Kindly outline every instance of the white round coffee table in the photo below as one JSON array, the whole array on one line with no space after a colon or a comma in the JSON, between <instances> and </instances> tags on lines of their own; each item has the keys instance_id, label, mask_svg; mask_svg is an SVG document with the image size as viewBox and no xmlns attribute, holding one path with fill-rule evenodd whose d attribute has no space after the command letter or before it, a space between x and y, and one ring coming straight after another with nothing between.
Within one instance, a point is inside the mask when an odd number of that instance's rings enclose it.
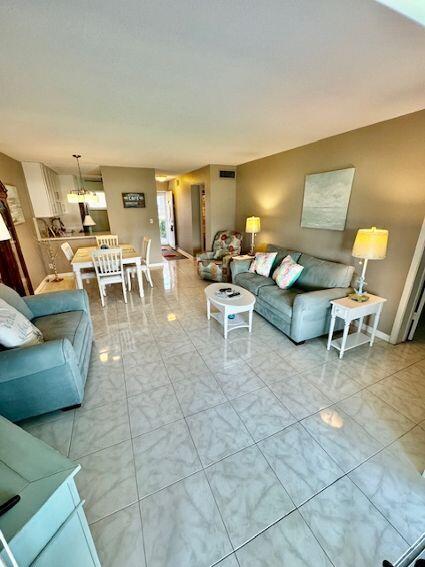
<instances>
[{"instance_id":1,"label":"white round coffee table","mask_svg":"<svg viewBox=\"0 0 425 567\"><path fill-rule=\"evenodd\" d=\"M233 284L219 283L215 283L205 287L205 293L207 301L207 316L209 320L213 316L224 328L224 336L226 339L229 331L239 328L248 327L250 334L252 330L252 323L253 311L256 298L252 293L241 287ZM229 288L241 294L232 298L216 296L216 292L222 288ZM248 312L248 321L240 314ZM211 311L211 304L218 310L216 311ZM234 318L229 319L229 315L234 315Z\"/></svg>"}]
</instances>

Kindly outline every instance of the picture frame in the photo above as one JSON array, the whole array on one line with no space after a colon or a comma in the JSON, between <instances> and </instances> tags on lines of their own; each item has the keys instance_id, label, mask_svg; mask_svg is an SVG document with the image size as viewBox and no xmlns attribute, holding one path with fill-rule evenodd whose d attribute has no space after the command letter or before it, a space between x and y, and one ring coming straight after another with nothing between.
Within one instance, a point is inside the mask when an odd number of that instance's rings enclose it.
<instances>
[{"instance_id":1,"label":"picture frame","mask_svg":"<svg viewBox=\"0 0 425 567\"><path fill-rule=\"evenodd\" d=\"M145 200L145 194L140 192L123 192L122 195L123 204L124 208L145 208L146 205Z\"/></svg>"},{"instance_id":2,"label":"picture frame","mask_svg":"<svg viewBox=\"0 0 425 567\"><path fill-rule=\"evenodd\" d=\"M304 195L301 222L301 227L318 229L342 231L345 229L346 220L355 171L354 167L343 169L306 175L305 180Z\"/></svg>"},{"instance_id":3,"label":"picture frame","mask_svg":"<svg viewBox=\"0 0 425 567\"><path fill-rule=\"evenodd\" d=\"M7 192L7 201L14 225L22 224L26 222L19 196L16 186L10 185L5 185Z\"/></svg>"}]
</instances>

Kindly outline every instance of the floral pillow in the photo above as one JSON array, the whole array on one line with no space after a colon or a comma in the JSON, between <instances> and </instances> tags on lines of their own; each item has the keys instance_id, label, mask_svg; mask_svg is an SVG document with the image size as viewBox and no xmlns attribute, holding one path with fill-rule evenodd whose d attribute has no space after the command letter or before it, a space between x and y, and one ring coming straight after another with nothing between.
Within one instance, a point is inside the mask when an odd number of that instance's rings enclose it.
<instances>
[{"instance_id":1,"label":"floral pillow","mask_svg":"<svg viewBox=\"0 0 425 567\"><path fill-rule=\"evenodd\" d=\"M290 255L289 255L284 258L279 266L275 270L272 277L275 281L279 288L284 289L288 289L296 282L300 275L304 267L298 264L294 261Z\"/></svg>"},{"instance_id":2,"label":"floral pillow","mask_svg":"<svg viewBox=\"0 0 425 567\"><path fill-rule=\"evenodd\" d=\"M251 264L249 270L250 272L254 272L265 277L269 277L272 266L278 252L273 252L271 253L256 253L255 258Z\"/></svg>"}]
</instances>

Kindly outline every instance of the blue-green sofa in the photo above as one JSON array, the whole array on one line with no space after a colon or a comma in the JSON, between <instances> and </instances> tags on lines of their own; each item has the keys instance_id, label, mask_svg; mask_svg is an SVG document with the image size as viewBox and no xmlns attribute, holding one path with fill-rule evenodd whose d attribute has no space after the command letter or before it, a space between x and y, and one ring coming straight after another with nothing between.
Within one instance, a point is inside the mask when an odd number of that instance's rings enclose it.
<instances>
[{"instance_id":1,"label":"blue-green sofa","mask_svg":"<svg viewBox=\"0 0 425 567\"><path fill-rule=\"evenodd\" d=\"M0 346L0 400L0 414L14 422L30 417L80 404L83 400L85 383L88 371L92 346L93 333L87 293L83 290L67 291L42 294L22 298L12 289L0 283L0 297L18 310L43 332L44 342L34 346L5 349Z\"/></svg>"},{"instance_id":2,"label":"blue-green sofa","mask_svg":"<svg viewBox=\"0 0 425 567\"><path fill-rule=\"evenodd\" d=\"M305 267L294 287L284 290L278 287L272 278L249 272L250 260L240 260L232 262L231 267L233 283L241 286L253 293L256 297L255 310L266 319L297 343L326 334L329 329L331 305L329 301L344 297L353 291L350 285L354 271L354 267L321 259L296 251L270 244L267 248L267 252L277 252L271 272L275 269L288 254L299 264Z\"/></svg>"}]
</instances>

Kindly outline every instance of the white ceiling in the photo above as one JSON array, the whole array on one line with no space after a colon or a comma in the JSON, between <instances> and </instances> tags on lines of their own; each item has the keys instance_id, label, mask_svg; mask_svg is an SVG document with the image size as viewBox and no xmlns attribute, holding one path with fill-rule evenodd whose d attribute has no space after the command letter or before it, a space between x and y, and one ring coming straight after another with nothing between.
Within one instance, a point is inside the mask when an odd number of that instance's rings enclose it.
<instances>
[{"instance_id":1,"label":"white ceiling","mask_svg":"<svg viewBox=\"0 0 425 567\"><path fill-rule=\"evenodd\" d=\"M372 0L127 0L123 2L108 0L2 0L0 7L0 150L20 160L40 160L63 172L74 171L72 153L81 153L85 173L95 172L99 164L154 167L167 172L185 171L209 163L237 164L355 128L418 110L425 106L425 30L419 24Z\"/></svg>"}]
</instances>

